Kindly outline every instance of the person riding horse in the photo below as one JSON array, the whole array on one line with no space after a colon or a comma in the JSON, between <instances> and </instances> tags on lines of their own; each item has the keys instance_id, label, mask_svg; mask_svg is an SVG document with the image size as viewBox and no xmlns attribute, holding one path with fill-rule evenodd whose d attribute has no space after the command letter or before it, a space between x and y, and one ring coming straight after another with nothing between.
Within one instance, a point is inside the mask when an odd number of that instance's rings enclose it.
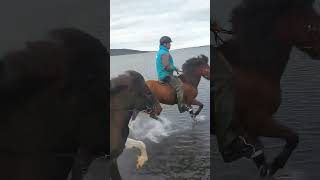
<instances>
[{"instance_id":1,"label":"person riding horse","mask_svg":"<svg viewBox=\"0 0 320 180\"><path fill-rule=\"evenodd\" d=\"M160 38L160 46L158 51L156 55L156 65L157 73L159 81L163 82L170 85L175 91L176 92L178 108L180 113L182 113L186 111L191 111L192 109L185 104L184 99L184 93L183 84L179 78L173 75L173 71L179 72L179 70L174 64L173 59L169 51L171 47L171 42L172 42L171 38L167 36L164 36Z\"/></svg>"}]
</instances>

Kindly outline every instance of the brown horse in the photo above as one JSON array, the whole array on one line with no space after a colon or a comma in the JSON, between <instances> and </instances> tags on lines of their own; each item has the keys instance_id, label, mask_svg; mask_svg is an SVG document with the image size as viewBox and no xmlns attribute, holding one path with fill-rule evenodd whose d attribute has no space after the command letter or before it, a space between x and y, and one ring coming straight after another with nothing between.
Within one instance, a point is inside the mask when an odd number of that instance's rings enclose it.
<instances>
[{"instance_id":1,"label":"brown horse","mask_svg":"<svg viewBox=\"0 0 320 180\"><path fill-rule=\"evenodd\" d=\"M5 55L0 62L0 107L0 179L13 180L65 180L72 166L77 149L82 148L90 149L91 153L108 153L109 149L107 142L109 138L105 99L106 95L106 74L107 50L99 40L81 30L65 28L51 31L45 40L28 42L24 49L13 51Z\"/></svg>"},{"instance_id":2,"label":"brown horse","mask_svg":"<svg viewBox=\"0 0 320 180\"><path fill-rule=\"evenodd\" d=\"M129 139L128 137L129 133L129 128L128 126L130 119L134 119L140 111L145 111L150 114L157 115L161 113L161 107L159 103L147 86L143 77L140 73L133 71L126 71L125 73L118 76L110 81L110 103L110 114L110 156L108 156L108 165L110 163L111 179L116 180L122 180L118 169L117 160L125 148L130 148L133 146L140 148L142 145L142 154L137 161L137 167L140 167L147 160L145 156L146 154L144 145L142 142ZM87 171L90 164L97 157L88 150L86 149L80 149L77 160L72 173L72 180L80 180ZM127 137L129 140L131 142L127 142Z\"/></svg>"},{"instance_id":3,"label":"brown horse","mask_svg":"<svg viewBox=\"0 0 320 180\"><path fill-rule=\"evenodd\" d=\"M246 0L238 7L233 10L232 19L233 30L234 34L232 38L224 44L218 47L214 53L221 52L232 66L235 91L235 115L234 124L241 123L243 131L249 134L250 137L258 141L259 136L285 139L286 144L280 154L275 158L271 164L267 165L264 156L257 165L265 171L260 174L264 176L269 173L270 177L280 168L284 167L291 154L298 144L299 140L298 134L290 128L280 124L273 118L273 114L277 111L281 103L281 95L280 80L288 61L291 50L294 46L306 53L313 59L320 59L320 16L316 9L314 0Z\"/></svg>"},{"instance_id":4,"label":"brown horse","mask_svg":"<svg viewBox=\"0 0 320 180\"><path fill-rule=\"evenodd\" d=\"M198 115L203 108L203 104L196 99L198 92L197 88L202 76L203 77L208 80L210 80L210 67L208 63L208 58L204 55L199 55L201 56L191 58L185 62L182 67L183 74L179 76L183 83L184 93L184 100L188 106L194 105L198 105L199 107L198 109L194 114L192 110L190 113L193 119ZM164 104L173 105L177 103L176 93L168 84L164 84L158 81L154 80L149 80L145 82L156 97L159 101L159 102Z\"/></svg>"}]
</instances>

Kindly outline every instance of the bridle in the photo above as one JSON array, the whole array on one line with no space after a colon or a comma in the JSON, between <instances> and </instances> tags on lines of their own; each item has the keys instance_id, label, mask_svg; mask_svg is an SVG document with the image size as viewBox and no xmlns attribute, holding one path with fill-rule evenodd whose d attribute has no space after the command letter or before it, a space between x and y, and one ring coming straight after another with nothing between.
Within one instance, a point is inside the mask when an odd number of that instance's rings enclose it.
<instances>
[{"instance_id":1,"label":"bridle","mask_svg":"<svg viewBox=\"0 0 320 180\"><path fill-rule=\"evenodd\" d=\"M207 79L209 79L208 75L211 73L209 73L210 67L207 68L204 68L202 71L203 76L202 74L202 76ZM205 74L205 75L204 76L204 74Z\"/></svg>"}]
</instances>

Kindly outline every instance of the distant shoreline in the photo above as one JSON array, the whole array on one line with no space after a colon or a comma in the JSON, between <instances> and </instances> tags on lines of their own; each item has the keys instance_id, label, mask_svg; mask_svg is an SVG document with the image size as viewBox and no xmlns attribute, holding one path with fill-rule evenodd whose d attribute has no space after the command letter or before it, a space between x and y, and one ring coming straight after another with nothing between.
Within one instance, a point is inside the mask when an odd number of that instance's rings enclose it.
<instances>
[{"instance_id":1,"label":"distant shoreline","mask_svg":"<svg viewBox=\"0 0 320 180\"><path fill-rule=\"evenodd\" d=\"M153 51L144 51L129 49L111 49L110 51L110 55L113 56L128 55L133 54L146 53L151 52L155 52ZM190 47L178 49L174 49L173 51L178 50L191 48L206 47L211 45L202 45L204 46Z\"/></svg>"},{"instance_id":2,"label":"distant shoreline","mask_svg":"<svg viewBox=\"0 0 320 180\"><path fill-rule=\"evenodd\" d=\"M151 52L149 51L144 51L129 49L111 49L110 51L110 55L113 56L117 56L124 55L133 54L144 53Z\"/></svg>"}]
</instances>

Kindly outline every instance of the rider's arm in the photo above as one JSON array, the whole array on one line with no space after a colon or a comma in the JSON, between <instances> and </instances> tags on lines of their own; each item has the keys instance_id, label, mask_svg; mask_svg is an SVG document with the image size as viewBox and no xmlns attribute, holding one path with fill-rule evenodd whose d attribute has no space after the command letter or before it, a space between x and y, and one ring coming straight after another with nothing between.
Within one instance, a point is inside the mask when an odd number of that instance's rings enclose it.
<instances>
[{"instance_id":1,"label":"rider's arm","mask_svg":"<svg viewBox=\"0 0 320 180\"><path fill-rule=\"evenodd\" d=\"M161 56L162 63L164 67L165 70L170 70L169 55L170 54L165 54Z\"/></svg>"}]
</instances>

